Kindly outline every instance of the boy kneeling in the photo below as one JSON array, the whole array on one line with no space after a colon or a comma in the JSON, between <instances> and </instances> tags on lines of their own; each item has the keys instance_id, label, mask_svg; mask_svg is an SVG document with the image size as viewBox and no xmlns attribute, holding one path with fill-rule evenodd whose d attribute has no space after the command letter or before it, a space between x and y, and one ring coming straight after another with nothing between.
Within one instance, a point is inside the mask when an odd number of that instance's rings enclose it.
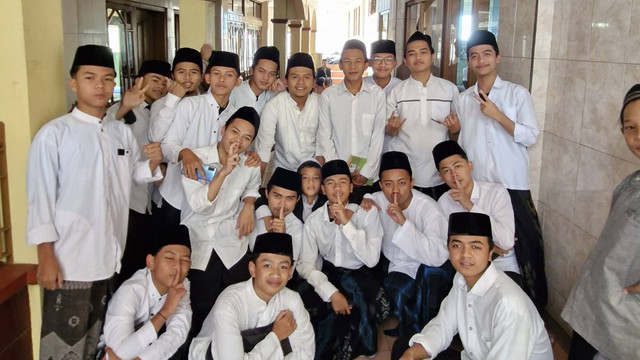
<instances>
[{"instance_id":1,"label":"boy kneeling","mask_svg":"<svg viewBox=\"0 0 640 360\"><path fill-rule=\"evenodd\" d=\"M466 212L451 214L449 218L448 247L451 262L457 272L454 278L454 284L449 294L442 303L438 315L423 328L422 332L413 336L408 343L411 347L405 351L400 360L433 358L446 349L455 335L459 334L465 350L461 354L461 359L518 359L549 360L553 359L550 341L542 320L532 302L518 285L491 263L493 244L490 218L485 214ZM407 342L399 339L394 347L392 358L398 359L397 354L402 352L402 345L406 348Z\"/></svg>"},{"instance_id":2,"label":"boy kneeling","mask_svg":"<svg viewBox=\"0 0 640 360\"><path fill-rule=\"evenodd\" d=\"M222 360L246 358L247 355L253 359L312 359L315 350L314 333L306 310L299 295L285 287L293 271L292 248L291 235L279 233L266 233L257 236L249 266L251 277L248 281L230 286L221 293L216 303L204 322L200 334L191 343L189 359L209 359Z\"/></svg>"}]
</instances>

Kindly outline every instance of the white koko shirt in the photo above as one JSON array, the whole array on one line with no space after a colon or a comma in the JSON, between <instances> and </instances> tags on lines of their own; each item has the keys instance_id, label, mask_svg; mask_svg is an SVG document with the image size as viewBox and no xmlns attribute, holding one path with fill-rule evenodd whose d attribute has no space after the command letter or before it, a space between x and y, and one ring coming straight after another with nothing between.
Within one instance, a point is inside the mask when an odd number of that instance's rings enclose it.
<instances>
[{"instance_id":1,"label":"white koko shirt","mask_svg":"<svg viewBox=\"0 0 640 360\"><path fill-rule=\"evenodd\" d=\"M240 237L236 227L238 216L244 205L243 200L248 197L259 198L258 188L261 182L260 167L248 167L244 165L246 158L245 154L240 154L240 162L224 180L216 198L212 201L208 201L208 189L209 183L204 180L193 180L182 175L182 186L186 195L187 205L182 211L182 224L186 225L189 229L192 251L192 269L205 270L214 249L227 269L231 267L244 256L248 249L248 236ZM219 156L216 145L198 149L194 149L194 153L199 156L203 164L214 165L221 169Z\"/></svg>"},{"instance_id":2,"label":"white koko shirt","mask_svg":"<svg viewBox=\"0 0 640 360\"><path fill-rule=\"evenodd\" d=\"M502 183L507 189L518 190L529 190L529 161L527 148L535 144L539 133L532 100L528 91L522 86L503 80L498 75L488 96L491 101L495 103L499 110L516 124L513 137L496 121L481 113L479 102L472 95L478 96L477 84L460 94L458 111L461 130L458 141L465 150L474 167L474 180Z\"/></svg>"},{"instance_id":3,"label":"white koko shirt","mask_svg":"<svg viewBox=\"0 0 640 360\"><path fill-rule=\"evenodd\" d=\"M303 108L301 111L288 92L281 92L267 103L261 114L261 121L254 148L264 163L268 162L273 145L275 144L274 167L281 167L289 170L296 171L298 166L305 160L316 156L316 133L318 129L318 102L319 96L315 93L310 93Z\"/></svg>"},{"instance_id":4,"label":"white koko shirt","mask_svg":"<svg viewBox=\"0 0 640 360\"><path fill-rule=\"evenodd\" d=\"M493 260L496 267L503 271L509 271L521 274L513 248L514 244L515 229L514 214L510 197L506 189L502 185L497 183L481 182L473 181L473 188L470 199L474 205L470 212L487 214L490 218L493 241L495 245L505 250L510 250L505 256L500 256ZM447 220L450 214L456 212L467 212L467 210L451 198L449 190L439 198L438 202Z\"/></svg>"},{"instance_id":5,"label":"white koko shirt","mask_svg":"<svg viewBox=\"0 0 640 360\"><path fill-rule=\"evenodd\" d=\"M378 262L380 254L383 233L378 216L378 212L375 208L367 212L360 208L355 204L348 204L346 208L355 212L348 223L344 225L337 225L329 219L328 203L320 207L309 216L304 225L302 252L297 267L298 272L315 290L324 301L329 301L332 294L338 290L328 279L318 266L318 255L330 262L335 266L355 270L363 266L374 267Z\"/></svg>"},{"instance_id":6,"label":"white koko shirt","mask_svg":"<svg viewBox=\"0 0 640 360\"><path fill-rule=\"evenodd\" d=\"M456 334L460 335L464 350L461 354L462 360L483 360L487 359L552 360L553 356L550 341L542 320L532 302L519 286L494 265L490 265L473 287L469 290L463 276L458 273L454 277L452 289L441 304L438 315L429 322L420 333L413 336L408 344L421 344L432 358L447 348Z\"/></svg>"},{"instance_id":7,"label":"white koko shirt","mask_svg":"<svg viewBox=\"0 0 640 360\"><path fill-rule=\"evenodd\" d=\"M158 336L150 319L161 310L168 295L160 295L152 281L152 273L147 267L138 271L120 286L109 302L105 319L102 342L112 349L123 360L133 359L139 357L143 360L165 360L172 356L187 339L187 335L191 326L190 284L186 278L183 283L187 292L180 300L176 311L165 320L166 331Z\"/></svg>"},{"instance_id":8,"label":"white koko shirt","mask_svg":"<svg viewBox=\"0 0 640 360\"><path fill-rule=\"evenodd\" d=\"M275 93L271 91L263 91L260 95L256 96L251 89L249 84L249 80L246 80L232 90L229 101L229 104L233 105L237 109L238 109L244 106L249 106L254 108L260 115L266 103L274 97Z\"/></svg>"},{"instance_id":9,"label":"white koko shirt","mask_svg":"<svg viewBox=\"0 0 640 360\"><path fill-rule=\"evenodd\" d=\"M369 179L377 179L384 137L385 115L385 94L377 85L373 85L363 82L360 91L355 95L351 94L343 83L331 86L322 92L319 103L319 123L317 137L317 156L324 156L326 161L341 159L348 162L352 155L367 159L366 163L360 171L361 175Z\"/></svg>"},{"instance_id":10,"label":"white koko shirt","mask_svg":"<svg viewBox=\"0 0 640 360\"><path fill-rule=\"evenodd\" d=\"M215 102L210 90L205 94L187 98L179 102L174 119L162 144L163 157L168 160L166 176L160 188L160 193L164 199L177 209L182 209L185 204L184 193L181 186L181 166L178 159L180 151L186 148L191 150L208 146L216 145L220 138L220 130L237 109L229 105L219 114L220 105Z\"/></svg>"},{"instance_id":11,"label":"white koko shirt","mask_svg":"<svg viewBox=\"0 0 640 360\"><path fill-rule=\"evenodd\" d=\"M108 119L98 119L75 108L71 112L49 122L38 131L31 145L27 167L28 220L26 237L27 245L35 245L53 241L54 253L61 267L64 281L94 281L107 279L120 270L120 261L125 245L128 220L128 211L132 182L145 183L163 178L159 168L152 174L149 167L149 161L139 161L140 149L130 128L121 122Z\"/></svg>"},{"instance_id":12,"label":"white koko shirt","mask_svg":"<svg viewBox=\"0 0 640 360\"><path fill-rule=\"evenodd\" d=\"M148 137L150 141L157 142L162 142L164 139L172 123L176 113L177 106L182 98L168 92L165 96L155 101L152 105L150 111L150 122L148 132Z\"/></svg>"},{"instance_id":13,"label":"white koko shirt","mask_svg":"<svg viewBox=\"0 0 640 360\"><path fill-rule=\"evenodd\" d=\"M389 83L385 86L386 87L380 88L384 91L385 95L388 95L391 90L398 84L402 82L402 80L393 76L392 76ZM363 79L363 80L369 84L378 86L375 82L373 76L368 76Z\"/></svg>"},{"instance_id":14,"label":"white koko shirt","mask_svg":"<svg viewBox=\"0 0 640 360\"><path fill-rule=\"evenodd\" d=\"M189 353L189 360L204 360L210 348L213 359L218 360L279 360L283 359L292 360L306 360L313 359L315 351L315 336L308 314L298 293L285 287L271 298L267 304L254 293L253 278L246 281L227 287L221 294L205 320L199 335L193 339ZM273 323L282 310L291 310L296 323L296 329L288 338L292 352L285 357L276 334L272 331L248 353L244 352L241 331L262 327Z\"/></svg>"},{"instance_id":15,"label":"white koko shirt","mask_svg":"<svg viewBox=\"0 0 640 360\"><path fill-rule=\"evenodd\" d=\"M378 212L384 233L382 244L382 251L390 262L388 272L401 272L415 279L417 271L421 264L436 267L440 266L448 260L449 256L446 244L447 240L447 222L436 202L428 196L416 190L412 190L413 197L409 206L402 212L406 219L405 223L401 226L394 221L386 212L389 202L382 191L371 194L366 194L365 198L372 199L382 210Z\"/></svg>"},{"instance_id":16,"label":"white koko shirt","mask_svg":"<svg viewBox=\"0 0 640 360\"><path fill-rule=\"evenodd\" d=\"M300 256L302 244L303 228L304 224L291 212L285 217L285 229L287 234L291 235L292 239L293 258L294 262L297 262ZM254 230L250 236L249 248L253 251L256 237L261 234L267 233L266 226L264 220L265 217L273 216L268 206L267 205L263 205L256 209L255 214Z\"/></svg>"},{"instance_id":17,"label":"white koko shirt","mask_svg":"<svg viewBox=\"0 0 640 360\"><path fill-rule=\"evenodd\" d=\"M459 92L456 86L451 82L431 75L424 87L421 82L410 77L392 89L387 96L386 114L388 119L395 110L395 115L406 120L396 136L388 136L387 151L399 151L407 154L413 170L413 176L416 186L423 187L433 187L443 183L439 177L431 153L434 147L441 142L448 139L448 128L434 120L443 121L455 106Z\"/></svg>"}]
</instances>

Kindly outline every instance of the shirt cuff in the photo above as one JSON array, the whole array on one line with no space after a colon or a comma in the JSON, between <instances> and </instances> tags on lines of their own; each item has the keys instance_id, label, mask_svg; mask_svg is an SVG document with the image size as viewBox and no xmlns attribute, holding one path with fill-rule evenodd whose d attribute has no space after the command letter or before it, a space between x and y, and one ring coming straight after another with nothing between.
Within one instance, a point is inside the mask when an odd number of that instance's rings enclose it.
<instances>
[{"instance_id":1,"label":"shirt cuff","mask_svg":"<svg viewBox=\"0 0 640 360\"><path fill-rule=\"evenodd\" d=\"M409 345L410 347L416 344L418 344L422 346L429 355L431 359L435 357L439 354L434 352L432 348L431 350L426 340L425 336L420 333L418 333L411 337L409 341Z\"/></svg>"},{"instance_id":2,"label":"shirt cuff","mask_svg":"<svg viewBox=\"0 0 640 360\"><path fill-rule=\"evenodd\" d=\"M57 232L53 223L47 223L34 228L30 229L26 235L27 245L36 245L49 242L56 242L59 238Z\"/></svg>"},{"instance_id":3,"label":"shirt cuff","mask_svg":"<svg viewBox=\"0 0 640 360\"><path fill-rule=\"evenodd\" d=\"M349 239L351 239L351 237L356 235L358 230L351 220L347 224L343 225L342 230L343 234Z\"/></svg>"},{"instance_id":4,"label":"shirt cuff","mask_svg":"<svg viewBox=\"0 0 640 360\"><path fill-rule=\"evenodd\" d=\"M177 105L181 98L173 94L169 93L167 93L167 96L165 102L165 107L168 107L173 108Z\"/></svg>"},{"instance_id":5,"label":"shirt cuff","mask_svg":"<svg viewBox=\"0 0 640 360\"><path fill-rule=\"evenodd\" d=\"M266 217L272 216L272 214L268 206L267 205L263 205L261 206L255 210L255 215L256 219L262 219Z\"/></svg>"},{"instance_id":6,"label":"shirt cuff","mask_svg":"<svg viewBox=\"0 0 640 360\"><path fill-rule=\"evenodd\" d=\"M147 347L157 340L158 337L155 329L151 321L146 322L141 328L136 331L135 336L138 337L139 344L141 349L143 349Z\"/></svg>"}]
</instances>

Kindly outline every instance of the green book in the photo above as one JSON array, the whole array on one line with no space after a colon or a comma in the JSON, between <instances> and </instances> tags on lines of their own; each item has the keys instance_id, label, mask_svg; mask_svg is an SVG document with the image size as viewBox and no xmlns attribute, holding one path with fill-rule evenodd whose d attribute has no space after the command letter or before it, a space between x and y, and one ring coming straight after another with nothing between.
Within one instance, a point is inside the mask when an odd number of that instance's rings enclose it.
<instances>
[{"instance_id":1,"label":"green book","mask_svg":"<svg viewBox=\"0 0 640 360\"><path fill-rule=\"evenodd\" d=\"M351 173L358 172L363 168L367 161L367 159L365 158L360 157L352 155L351 155L348 162L349 169ZM374 180L370 179L364 184L368 186L373 186L373 181Z\"/></svg>"}]
</instances>

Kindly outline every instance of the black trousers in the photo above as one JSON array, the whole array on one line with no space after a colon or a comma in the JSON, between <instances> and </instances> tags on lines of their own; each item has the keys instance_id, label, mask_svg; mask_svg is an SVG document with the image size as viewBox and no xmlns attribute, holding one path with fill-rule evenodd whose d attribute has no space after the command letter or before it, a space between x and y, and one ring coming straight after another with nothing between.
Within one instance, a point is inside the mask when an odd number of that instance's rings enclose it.
<instances>
[{"instance_id":1,"label":"black trousers","mask_svg":"<svg viewBox=\"0 0 640 360\"><path fill-rule=\"evenodd\" d=\"M167 225L179 225L181 218L181 210L174 207L168 202L164 199L162 199L162 207L158 208L154 202L152 205L152 209L154 216L156 224Z\"/></svg>"},{"instance_id":2,"label":"black trousers","mask_svg":"<svg viewBox=\"0 0 640 360\"><path fill-rule=\"evenodd\" d=\"M414 186L413 188L429 196L436 201L446 192L451 188L445 183L443 183L443 184L432 187L424 187Z\"/></svg>"},{"instance_id":3,"label":"black trousers","mask_svg":"<svg viewBox=\"0 0 640 360\"><path fill-rule=\"evenodd\" d=\"M571 344L570 350L568 356L568 360L591 360L599 351L590 344L578 333L574 331Z\"/></svg>"},{"instance_id":4,"label":"black trousers","mask_svg":"<svg viewBox=\"0 0 640 360\"><path fill-rule=\"evenodd\" d=\"M146 267L146 256L151 253L154 246L153 232L154 228L154 220L151 214L142 214L130 209L126 243L121 262L121 269L119 273L116 277L116 288L129 278L138 270Z\"/></svg>"}]
</instances>

